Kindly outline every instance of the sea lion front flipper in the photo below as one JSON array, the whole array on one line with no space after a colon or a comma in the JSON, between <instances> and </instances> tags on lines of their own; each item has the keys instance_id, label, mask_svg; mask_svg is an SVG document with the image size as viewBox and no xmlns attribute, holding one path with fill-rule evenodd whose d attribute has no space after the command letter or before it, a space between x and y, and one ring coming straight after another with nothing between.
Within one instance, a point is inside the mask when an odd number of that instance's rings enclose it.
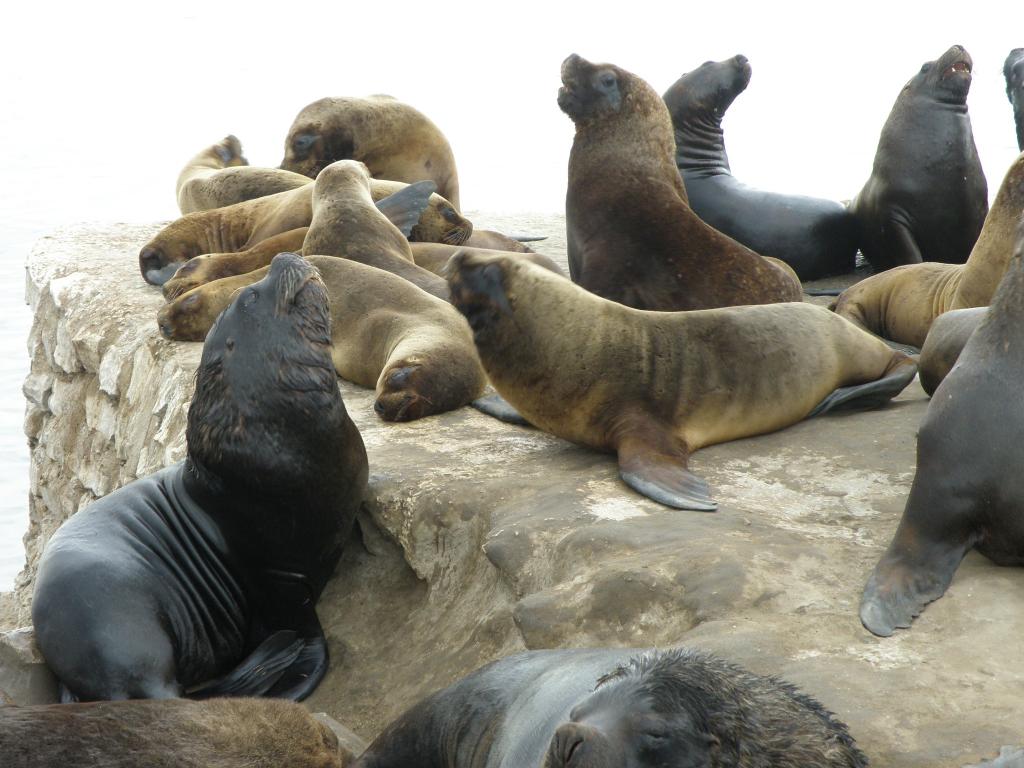
<instances>
[{"instance_id":1,"label":"sea lion front flipper","mask_svg":"<svg viewBox=\"0 0 1024 768\"><path fill-rule=\"evenodd\" d=\"M523 426L532 426L521 414L498 393L494 392L482 396L472 401L469 405L484 413L507 423Z\"/></svg>"},{"instance_id":2,"label":"sea lion front flipper","mask_svg":"<svg viewBox=\"0 0 1024 768\"><path fill-rule=\"evenodd\" d=\"M867 383L838 388L822 400L805 418L810 418L841 409L868 409L881 406L900 393L912 380L917 372L916 362L905 354L897 352L900 356L892 363L881 378Z\"/></svg>"},{"instance_id":3,"label":"sea lion front flipper","mask_svg":"<svg viewBox=\"0 0 1024 768\"><path fill-rule=\"evenodd\" d=\"M718 506L711 498L706 480L687 470L688 451L687 447L654 418L645 415L622 420L617 430L617 448L620 476L626 484L641 494L670 507L702 511L716 511Z\"/></svg>"},{"instance_id":4,"label":"sea lion front flipper","mask_svg":"<svg viewBox=\"0 0 1024 768\"><path fill-rule=\"evenodd\" d=\"M437 184L429 180L425 180L411 184L403 189L376 202L376 206L402 233L405 237L409 237L413 228L419 221L424 210L428 207L430 197L437 189Z\"/></svg>"},{"instance_id":5,"label":"sea lion front flipper","mask_svg":"<svg viewBox=\"0 0 1024 768\"><path fill-rule=\"evenodd\" d=\"M223 677L188 692L187 697L195 699L203 699L226 696L261 696L271 689L282 675L289 669L304 650L304 643L294 631L282 630L272 634L267 638L245 659L234 669Z\"/></svg>"}]
</instances>

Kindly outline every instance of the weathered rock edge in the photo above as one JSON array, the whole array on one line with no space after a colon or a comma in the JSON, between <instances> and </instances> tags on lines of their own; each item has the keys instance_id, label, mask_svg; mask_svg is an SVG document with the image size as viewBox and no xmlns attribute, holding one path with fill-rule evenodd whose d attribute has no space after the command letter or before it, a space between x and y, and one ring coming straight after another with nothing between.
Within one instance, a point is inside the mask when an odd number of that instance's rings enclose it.
<instances>
[{"instance_id":1,"label":"weathered rock edge","mask_svg":"<svg viewBox=\"0 0 1024 768\"><path fill-rule=\"evenodd\" d=\"M927 403L916 383L887 409L809 421L776 434L701 450L692 463L708 479L721 508L717 514L670 511L634 494L619 483L613 460L541 433L500 424L467 408L405 425L383 424L372 413L373 392L341 382L343 397L366 442L372 471L362 519L362 541L353 541L319 606L334 658L330 675L309 702L368 738L415 699L492 658L523 648L595 645L649 646L688 643L716 651L756 671L790 678L840 715L877 766L957 766L994 753L998 745L1019 742L1024 678L1024 570L996 568L978 555L969 555L946 597L926 610L912 631L881 640L862 630L855 612L863 582L896 527L913 474L915 433ZM69 228L41 241L28 259L27 296L34 310L25 427L31 447L31 528L25 539L28 566L18 579L19 622L26 625L32 584L41 548L61 522L93 499L182 457L187 408L201 345L167 342L158 336L154 318L163 299L137 275L136 252L158 226L106 225ZM554 234L538 247L564 262L562 221L552 218L487 221L483 226Z\"/></svg>"}]
</instances>

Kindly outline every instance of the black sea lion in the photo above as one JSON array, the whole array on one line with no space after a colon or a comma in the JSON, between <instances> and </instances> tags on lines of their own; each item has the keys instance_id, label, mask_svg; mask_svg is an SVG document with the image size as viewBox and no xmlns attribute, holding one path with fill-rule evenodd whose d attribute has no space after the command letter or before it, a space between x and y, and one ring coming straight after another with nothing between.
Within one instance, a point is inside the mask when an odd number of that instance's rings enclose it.
<instances>
[{"instance_id":1,"label":"black sea lion","mask_svg":"<svg viewBox=\"0 0 1024 768\"><path fill-rule=\"evenodd\" d=\"M793 270L779 261L766 259L707 225L691 210L675 160L675 144L671 120L664 102L643 79L610 64L593 64L574 54L563 61L558 104L577 126L569 162L566 217L569 266L572 280L593 293L635 308L657 310L684 310L802 300L801 286Z\"/></svg>"},{"instance_id":2,"label":"black sea lion","mask_svg":"<svg viewBox=\"0 0 1024 768\"><path fill-rule=\"evenodd\" d=\"M251 167L243 155L240 141L232 134L217 143L202 150L188 162L179 175L176 186L177 201L182 214L225 206L268 195L291 190L311 183L308 177L280 169Z\"/></svg>"},{"instance_id":3,"label":"black sea lion","mask_svg":"<svg viewBox=\"0 0 1024 768\"><path fill-rule=\"evenodd\" d=\"M359 768L405 768L409 766L444 766L448 768L697 768L720 766L745 768L863 768L869 765L843 723L814 699L777 678L755 675L710 655L693 650L573 649L527 651L492 663L419 702L390 724L354 763Z\"/></svg>"},{"instance_id":4,"label":"black sea lion","mask_svg":"<svg viewBox=\"0 0 1024 768\"><path fill-rule=\"evenodd\" d=\"M301 257L277 256L266 279L240 293L206 338L188 418L186 460L121 488L74 515L51 538L40 561L32 608L38 648L69 694L81 700L260 694L300 700L314 689L327 669L327 647L314 607L350 533L368 476L363 443L341 400L331 359L328 298L316 270Z\"/></svg>"},{"instance_id":5,"label":"black sea lion","mask_svg":"<svg viewBox=\"0 0 1024 768\"><path fill-rule=\"evenodd\" d=\"M486 382L468 326L448 302L431 295L397 275L344 258L312 255L306 258L320 271L331 303L332 360L338 374L349 381L377 390L374 412L387 421L407 421L465 406L481 394ZM264 277L267 267L254 272L211 282L187 293L161 308L157 320L162 334L170 340L201 341L234 294L243 287Z\"/></svg>"},{"instance_id":6,"label":"black sea lion","mask_svg":"<svg viewBox=\"0 0 1024 768\"><path fill-rule=\"evenodd\" d=\"M896 266L930 261L961 263L967 259L982 227L988 209L987 185L975 144L966 100L971 83L972 59L960 45L953 46L936 61L927 62L902 89L881 132L871 176L849 207L858 221L860 250L877 272Z\"/></svg>"},{"instance_id":7,"label":"black sea lion","mask_svg":"<svg viewBox=\"0 0 1024 768\"><path fill-rule=\"evenodd\" d=\"M7 768L55 768L60 765L81 768L275 768L339 768L347 764L339 748L339 740L330 729L313 718L301 704L271 699L217 699L199 702L183 700L103 702L0 708L0 764Z\"/></svg>"},{"instance_id":8,"label":"black sea lion","mask_svg":"<svg viewBox=\"0 0 1024 768\"><path fill-rule=\"evenodd\" d=\"M974 307L946 312L939 316L932 325L921 349L919 357L919 378L922 387L929 396L934 395L936 389L956 363L965 345L988 311L988 307Z\"/></svg>"},{"instance_id":9,"label":"black sea lion","mask_svg":"<svg viewBox=\"0 0 1024 768\"><path fill-rule=\"evenodd\" d=\"M676 163L683 177L690 206L699 217L713 227L764 256L773 256L789 264L803 281L854 270L856 250L856 222L846 208L837 201L769 192L750 187L738 181L732 174L725 146L722 120L727 109L750 82L751 68L746 56L739 55L720 62L707 62L678 79L663 95L675 129Z\"/></svg>"},{"instance_id":10,"label":"black sea lion","mask_svg":"<svg viewBox=\"0 0 1024 768\"><path fill-rule=\"evenodd\" d=\"M453 256L448 268L453 303L468 319L485 370L496 390L531 424L569 440L600 450L617 452L621 476L629 486L657 501L678 508L714 510L705 481L687 470L688 455L699 447L776 430L844 403L877 404L892 398L916 375L913 360L822 307L807 303L772 304L687 312L646 312L602 299L536 265L509 257L462 253Z\"/></svg>"},{"instance_id":11,"label":"black sea lion","mask_svg":"<svg viewBox=\"0 0 1024 768\"><path fill-rule=\"evenodd\" d=\"M164 285L185 262L203 254L232 253L249 249L269 237L309 226L312 218L314 184L310 182L302 187L218 208L186 214L164 228L141 249L139 257L140 272L149 284ZM410 185L399 182L371 179L369 183L371 197L385 215L396 222L403 220L402 232L413 241L441 242L456 245L463 243L472 234L472 223L460 215L450 202L433 192L433 182L425 181ZM418 218L408 218L413 205L417 206ZM416 198L422 193L427 196L424 202Z\"/></svg>"},{"instance_id":12,"label":"black sea lion","mask_svg":"<svg viewBox=\"0 0 1024 768\"><path fill-rule=\"evenodd\" d=\"M374 178L412 183L422 180L433 180L440 194L460 210L458 174L450 145L440 129L421 112L389 96L375 95L367 98L324 98L307 105L297 115L287 135L281 168L315 178L324 167L338 160L354 159L365 163Z\"/></svg>"},{"instance_id":13,"label":"black sea lion","mask_svg":"<svg viewBox=\"0 0 1024 768\"><path fill-rule=\"evenodd\" d=\"M1024 378L1024 234L1022 230L1010 265L986 315L961 352L958 362L935 391L918 434L917 470L903 516L894 537L866 584L859 613L864 626L876 635L886 636L909 625L927 604L943 595L965 554L973 548L1000 565L1024 565L1024 479L1018 470L1023 460L1020 435L1024 432L1024 410L1006 405L1020 402L1020 383Z\"/></svg>"},{"instance_id":14,"label":"black sea lion","mask_svg":"<svg viewBox=\"0 0 1024 768\"><path fill-rule=\"evenodd\" d=\"M858 325L887 339L921 348L935 319L950 310L988 305L1010 261L1016 238L1016 231L1024 205L1024 154L1022 152L1007 171L992 207L985 218L984 224L965 264L930 262L902 265L859 281L841 293L834 306L835 312Z\"/></svg>"},{"instance_id":15,"label":"black sea lion","mask_svg":"<svg viewBox=\"0 0 1024 768\"><path fill-rule=\"evenodd\" d=\"M1004 73L1007 95L1013 109L1018 149L1024 151L1024 48L1014 48L1008 55L1004 63Z\"/></svg>"}]
</instances>

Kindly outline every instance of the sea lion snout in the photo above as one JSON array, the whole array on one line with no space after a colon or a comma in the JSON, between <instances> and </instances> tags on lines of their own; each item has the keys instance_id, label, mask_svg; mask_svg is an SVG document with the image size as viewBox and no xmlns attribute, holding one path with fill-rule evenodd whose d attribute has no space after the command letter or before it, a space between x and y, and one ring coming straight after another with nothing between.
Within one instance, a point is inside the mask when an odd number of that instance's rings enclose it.
<instances>
[{"instance_id":1,"label":"sea lion snout","mask_svg":"<svg viewBox=\"0 0 1024 768\"><path fill-rule=\"evenodd\" d=\"M552 738L544 764L544 768L602 768L626 764L624 750L598 728L582 723L570 722L559 726Z\"/></svg>"},{"instance_id":2,"label":"sea lion snout","mask_svg":"<svg viewBox=\"0 0 1024 768\"><path fill-rule=\"evenodd\" d=\"M297 299L309 282L319 279L319 272L315 267L298 254L289 252L283 252L274 257L266 281L276 295L275 305L277 314L282 315L288 312L298 303Z\"/></svg>"},{"instance_id":3,"label":"sea lion snout","mask_svg":"<svg viewBox=\"0 0 1024 768\"><path fill-rule=\"evenodd\" d=\"M170 279L184 262L169 262L166 255L162 249L148 246L140 250L139 259L140 271L145 281L152 285L162 285Z\"/></svg>"}]
</instances>

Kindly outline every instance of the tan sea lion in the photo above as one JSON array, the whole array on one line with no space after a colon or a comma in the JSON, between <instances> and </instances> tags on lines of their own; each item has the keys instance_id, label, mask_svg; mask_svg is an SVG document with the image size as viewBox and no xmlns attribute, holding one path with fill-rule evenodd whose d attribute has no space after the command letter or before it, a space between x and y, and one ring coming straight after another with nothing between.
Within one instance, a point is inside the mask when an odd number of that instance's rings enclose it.
<instances>
[{"instance_id":1,"label":"tan sea lion","mask_svg":"<svg viewBox=\"0 0 1024 768\"><path fill-rule=\"evenodd\" d=\"M532 262L559 275L564 277L564 272L558 264L548 257L535 252L512 252L500 250L448 245L435 243L410 243L413 258L416 264L438 275L444 275L443 269L453 255L461 250L470 253L495 254L503 254L515 258L521 258Z\"/></svg>"},{"instance_id":2,"label":"tan sea lion","mask_svg":"<svg viewBox=\"0 0 1024 768\"><path fill-rule=\"evenodd\" d=\"M483 366L496 390L532 424L561 437L600 450L617 452L622 480L641 493L672 507L715 510L704 481L687 470L687 457L699 447L773 431L849 402L860 406L888 401L916 375L914 360L820 306L799 302L683 312L643 312L600 298L534 264L501 256L457 254L448 267L452 301L469 321Z\"/></svg>"},{"instance_id":3,"label":"tan sea lion","mask_svg":"<svg viewBox=\"0 0 1024 768\"><path fill-rule=\"evenodd\" d=\"M235 136L229 135L217 143L204 149L189 161L179 175L176 187L177 202L182 214L225 206L268 195L292 190L310 183L310 179L302 175L275 168L251 167L242 155L241 143Z\"/></svg>"},{"instance_id":4,"label":"tan sea lion","mask_svg":"<svg viewBox=\"0 0 1024 768\"><path fill-rule=\"evenodd\" d=\"M309 104L300 111L288 132L281 168L315 178L324 167L338 160L353 159L365 163L373 177L411 183L428 179L436 183L439 194L461 210L458 179L454 156L446 138L433 122L416 109L389 96L375 95L367 98L324 98Z\"/></svg>"},{"instance_id":5,"label":"tan sea lion","mask_svg":"<svg viewBox=\"0 0 1024 768\"><path fill-rule=\"evenodd\" d=\"M988 307L972 307L947 312L939 316L932 325L921 349L919 357L919 379L922 387L928 395L932 396L939 385L957 362L961 353L970 337L988 313Z\"/></svg>"},{"instance_id":6,"label":"tan sea lion","mask_svg":"<svg viewBox=\"0 0 1024 768\"><path fill-rule=\"evenodd\" d=\"M885 338L901 343L921 347L935 318L951 310L988 305L1005 271L1013 250L1016 228L1024 208L1024 153L1021 153L1007 171L992 207L986 217L980 234L965 264L929 262L899 266L871 276L853 285L841 294L835 303L835 312L858 325Z\"/></svg>"},{"instance_id":7,"label":"tan sea lion","mask_svg":"<svg viewBox=\"0 0 1024 768\"><path fill-rule=\"evenodd\" d=\"M141 249L139 257L140 269L145 280L152 284L161 285L171 278L177 269L187 261L201 254L236 252L247 249L273 235L309 226L312 217L313 185L309 184L290 191L266 196L219 208L187 214L165 227ZM458 244L464 242L472 232L472 224L458 213L450 202L435 193L430 195L417 221L407 221L404 230L412 240ZM371 197L384 208L386 215L395 215L386 202L405 189L424 190L432 187L432 181L408 185L399 182L370 180Z\"/></svg>"},{"instance_id":8,"label":"tan sea lion","mask_svg":"<svg viewBox=\"0 0 1024 768\"><path fill-rule=\"evenodd\" d=\"M486 381L467 325L448 302L430 295L400 277L348 259L314 255L306 258L319 269L331 303L332 358L338 375L357 384L376 389L375 411L387 421L406 421L464 406L481 394ZM263 278L267 267L254 272L220 280L198 287L161 308L157 320L162 334L172 340L202 341L222 310L242 287Z\"/></svg>"},{"instance_id":9,"label":"tan sea lion","mask_svg":"<svg viewBox=\"0 0 1024 768\"><path fill-rule=\"evenodd\" d=\"M338 739L329 727L317 721L302 705L278 699L217 698L204 701L172 700L135 700L0 708L0 764L7 768L53 768L66 765L76 768L124 768L139 766L167 766L217 768L338 768L351 763L352 755L342 755Z\"/></svg>"},{"instance_id":10,"label":"tan sea lion","mask_svg":"<svg viewBox=\"0 0 1024 768\"><path fill-rule=\"evenodd\" d=\"M671 117L661 97L642 79L612 64L593 64L574 54L563 61L559 106L577 125L570 157L566 210L569 265L573 281L597 295L643 310L684 310L802 300L801 284L791 268L778 260L765 258L707 225L691 210L675 159L676 148Z\"/></svg>"}]
</instances>

